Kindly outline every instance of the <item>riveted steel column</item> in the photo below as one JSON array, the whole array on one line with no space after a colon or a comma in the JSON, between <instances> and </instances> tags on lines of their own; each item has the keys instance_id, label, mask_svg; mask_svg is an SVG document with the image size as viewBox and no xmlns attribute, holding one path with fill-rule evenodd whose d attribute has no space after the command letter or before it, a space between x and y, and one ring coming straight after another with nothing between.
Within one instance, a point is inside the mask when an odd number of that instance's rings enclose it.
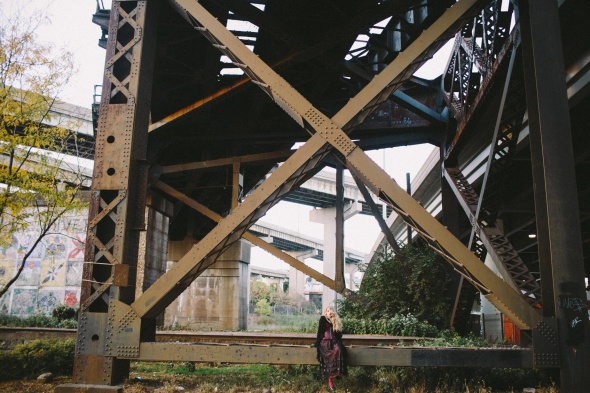
<instances>
[{"instance_id":1,"label":"riveted steel column","mask_svg":"<svg viewBox=\"0 0 590 393\"><path fill-rule=\"evenodd\" d=\"M139 232L145 228L145 205L147 181L146 153L155 45L155 1L113 1L111 13L100 114L99 118L92 191L93 195L92 209L89 214L88 241L85 258L74 371L75 384L100 386L107 392L128 377L130 358L139 357L141 321L129 306L134 299L139 238Z\"/></svg>"},{"instance_id":2,"label":"riveted steel column","mask_svg":"<svg viewBox=\"0 0 590 393\"><path fill-rule=\"evenodd\" d=\"M557 321L562 391L567 392L583 392L590 386L588 343L588 317L585 305L585 290L581 236L568 105L566 92L564 64L557 2L550 0L522 1L521 10L522 40L529 125L539 252L543 293L544 315L548 317L555 316ZM535 336L533 331L533 344L535 349Z\"/></svg>"}]
</instances>

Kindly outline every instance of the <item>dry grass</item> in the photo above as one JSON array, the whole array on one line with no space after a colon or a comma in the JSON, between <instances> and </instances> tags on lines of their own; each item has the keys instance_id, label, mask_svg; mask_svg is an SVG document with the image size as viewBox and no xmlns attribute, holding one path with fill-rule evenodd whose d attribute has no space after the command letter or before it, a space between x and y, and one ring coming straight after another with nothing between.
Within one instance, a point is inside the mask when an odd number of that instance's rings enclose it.
<instances>
[{"instance_id":1,"label":"dry grass","mask_svg":"<svg viewBox=\"0 0 590 393\"><path fill-rule=\"evenodd\" d=\"M231 372L232 367L216 367L200 363L191 374L178 374L182 369L165 364L161 364L159 369L145 369L132 371L130 379L123 384L123 393L279 393L328 393L326 381L319 378L314 367L258 369L252 366L238 369ZM482 384L465 385L461 390L446 388L443 384L434 390L429 390L426 386L419 383L401 390L396 376L383 369L374 374L360 368L355 368L352 374L336 381L337 393L427 393L522 393L522 389L509 391L494 390ZM52 393L59 384L73 383L70 378L61 377L49 383L42 383L35 380L20 380L0 382L0 392L23 393ZM559 389L552 387L536 388L536 393L558 393ZM144 363L135 366L145 367Z\"/></svg>"}]
</instances>

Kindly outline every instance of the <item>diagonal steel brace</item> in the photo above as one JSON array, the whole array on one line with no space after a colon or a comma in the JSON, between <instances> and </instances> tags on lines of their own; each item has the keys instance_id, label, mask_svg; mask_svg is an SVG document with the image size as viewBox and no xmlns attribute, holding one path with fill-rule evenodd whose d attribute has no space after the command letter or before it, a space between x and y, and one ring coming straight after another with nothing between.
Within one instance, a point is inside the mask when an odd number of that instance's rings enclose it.
<instances>
[{"instance_id":1,"label":"diagonal steel brace","mask_svg":"<svg viewBox=\"0 0 590 393\"><path fill-rule=\"evenodd\" d=\"M399 212L420 232L427 234L431 245L451 262L459 265L475 276L488 290L487 298L522 329L531 329L540 319L539 314L487 267L482 267L480 261L456 238L402 189L347 136L343 128L361 112L375 105L376 99L389 96L392 87L408 74L408 70L420 63L416 61L442 36L460 28L464 19L470 16L481 2L477 0L462 0L452 7L423 34L439 34L431 39L418 39L376 77L332 119L320 112L246 47L195 0L176 0L196 27L222 51L239 64L244 64L244 69L270 96L280 106L300 124L314 135L301 147L237 208L223 220L167 273L152 285L132 306L140 317L156 315L189 284L182 280L194 274L198 263L205 258L217 255L228 245L237 240L252 222L266 212L261 208L294 173L300 171L310 158L328 143L338 150L345 157L347 168L373 191Z\"/></svg>"}]
</instances>

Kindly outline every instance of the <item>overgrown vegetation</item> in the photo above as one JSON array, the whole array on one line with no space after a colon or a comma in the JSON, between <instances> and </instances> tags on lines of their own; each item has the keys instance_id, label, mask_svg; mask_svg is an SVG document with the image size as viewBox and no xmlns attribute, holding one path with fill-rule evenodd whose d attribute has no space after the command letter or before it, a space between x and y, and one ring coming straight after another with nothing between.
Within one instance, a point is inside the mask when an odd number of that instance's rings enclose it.
<instances>
[{"instance_id":1,"label":"overgrown vegetation","mask_svg":"<svg viewBox=\"0 0 590 393\"><path fill-rule=\"evenodd\" d=\"M71 375L73 367L75 344L75 340L71 339L67 340L47 339L49 340L37 340L23 344L17 345L12 351L0 352L0 380L8 380L36 377L45 372L50 372L56 375Z\"/></svg>"},{"instance_id":2,"label":"overgrown vegetation","mask_svg":"<svg viewBox=\"0 0 590 393\"><path fill-rule=\"evenodd\" d=\"M319 317L315 315L305 314L274 314L270 316L259 316L254 314L250 314L248 320L248 325L249 331L283 332L288 333L317 333L317 325Z\"/></svg>"},{"instance_id":3,"label":"overgrown vegetation","mask_svg":"<svg viewBox=\"0 0 590 393\"><path fill-rule=\"evenodd\" d=\"M394 253L390 247L383 247L379 252L376 258L367 269L364 275L362 284L358 292L361 301L355 302L347 299L341 302L339 309L341 317L370 320L386 320L404 315L410 314L424 323L443 329L449 327L449 317L451 313L451 302L448 296L450 281L444 260L435 252L425 245L402 246L400 253Z\"/></svg>"},{"instance_id":4,"label":"overgrown vegetation","mask_svg":"<svg viewBox=\"0 0 590 393\"><path fill-rule=\"evenodd\" d=\"M66 328L73 329L77 328L76 310L70 307L64 306L55 309L51 317L43 314L29 316L24 318L2 314L0 314L0 326L13 327L34 327L57 328Z\"/></svg>"},{"instance_id":5,"label":"overgrown vegetation","mask_svg":"<svg viewBox=\"0 0 590 393\"><path fill-rule=\"evenodd\" d=\"M76 320L77 318L78 311L74 308L66 305L62 305L55 307L52 311L52 317L55 318L60 322L66 320Z\"/></svg>"},{"instance_id":6,"label":"overgrown vegetation","mask_svg":"<svg viewBox=\"0 0 590 393\"><path fill-rule=\"evenodd\" d=\"M156 376L159 382L158 392L172 392L179 387L193 392L261 392L265 390L277 393L288 392L328 392L326 381L320 377L318 366L228 365L203 363L132 363L130 382L126 385L132 389L138 388L137 392L149 380L153 382ZM348 375L336 381L338 390L349 392L383 393L388 392L476 392L480 393L503 392L520 392L525 387L535 387L539 393L556 392L553 381L548 373L537 370L504 369L442 368L367 367L366 367L350 367Z\"/></svg>"},{"instance_id":7,"label":"overgrown vegetation","mask_svg":"<svg viewBox=\"0 0 590 393\"><path fill-rule=\"evenodd\" d=\"M344 334L376 334L397 336L432 337L437 337L442 333L437 327L421 321L411 314L404 315L396 314L392 318L371 320L367 319L343 318Z\"/></svg>"}]
</instances>

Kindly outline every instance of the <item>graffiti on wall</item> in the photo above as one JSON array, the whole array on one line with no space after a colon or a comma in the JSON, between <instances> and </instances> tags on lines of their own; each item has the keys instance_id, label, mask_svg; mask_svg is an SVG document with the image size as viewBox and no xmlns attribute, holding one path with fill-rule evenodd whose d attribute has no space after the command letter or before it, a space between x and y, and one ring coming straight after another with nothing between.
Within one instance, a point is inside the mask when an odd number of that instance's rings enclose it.
<instances>
[{"instance_id":1,"label":"graffiti on wall","mask_svg":"<svg viewBox=\"0 0 590 393\"><path fill-rule=\"evenodd\" d=\"M62 218L56 224L52 230L37 246L25 262L22 273L17 280L0 300L0 314L6 314L24 317L37 314L44 314L49 315L54 308L60 305L65 305L78 308L83 265L87 223L87 211L83 210ZM38 237L38 233L31 227L21 233L15 234L10 245L6 247L0 248L0 286L5 284L14 277L18 270L23 264L23 257Z\"/></svg>"}]
</instances>

